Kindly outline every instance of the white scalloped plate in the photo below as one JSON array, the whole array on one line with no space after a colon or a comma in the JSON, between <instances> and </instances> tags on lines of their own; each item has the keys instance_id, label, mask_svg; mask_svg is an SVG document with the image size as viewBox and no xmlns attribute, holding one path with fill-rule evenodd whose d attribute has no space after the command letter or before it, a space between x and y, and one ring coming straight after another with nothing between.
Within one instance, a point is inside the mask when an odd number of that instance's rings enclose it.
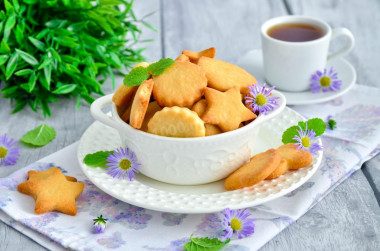
<instances>
[{"instance_id":1,"label":"white scalloped plate","mask_svg":"<svg viewBox=\"0 0 380 251\"><path fill-rule=\"evenodd\" d=\"M322 150L313 156L313 161L311 166L294 171L289 171L275 180L265 180L253 186L233 191L226 191L223 185L224 180L203 185L189 186L174 185L160 182L152 179L140 174L132 181L114 179L106 173L105 169L89 167L82 162L86 154L98 151L115 149L121 146L121 143L118 132L114 129L95 121L85 132L80 141L77 154L80 165L85 175L99 188L108 194L122 201L144 208L160 211L176 213L190 213L188 214L217 212L226 208L237 209L255 206L272 200L282 196L292 191L300 186L310 178L318 168L321 162L323 153ZM264 151L270 148L275 148L281 145L281 136L283 131L289 127L296 124L301 120L305 120L302 116L291 109L286 107L283 112L266 123L260 128L259 138L255 149L253 149L252 154Z\"/></svg>"}]
</instances>

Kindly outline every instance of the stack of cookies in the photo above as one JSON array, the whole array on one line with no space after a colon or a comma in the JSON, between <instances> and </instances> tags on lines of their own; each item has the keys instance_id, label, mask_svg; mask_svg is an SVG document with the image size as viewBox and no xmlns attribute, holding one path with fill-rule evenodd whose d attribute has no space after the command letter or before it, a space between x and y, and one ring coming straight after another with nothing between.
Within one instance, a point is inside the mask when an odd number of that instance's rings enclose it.
<instances>
[{"instance_id":1,"label":"stack of cookies","mask_svg":"<svg viewBox=\"0 0 380 251\"><path fill-rule=\"evenodd\" d=\"M245 106L243 102L243 97L247 93L249 85L256 84L256 79L246 71L234 65L214 58L216 49L212 47L200 52L184 50L171 66L160 75L151 77L139 86L129 87L122 84L113 96L113 101L116 105L121 119L135 128L153 134L170 137L200 137L214 135L234 130L255 119L258 116ZM149 67L148 63L143 62L135 66Z\"/></svg>"}]
</instances>

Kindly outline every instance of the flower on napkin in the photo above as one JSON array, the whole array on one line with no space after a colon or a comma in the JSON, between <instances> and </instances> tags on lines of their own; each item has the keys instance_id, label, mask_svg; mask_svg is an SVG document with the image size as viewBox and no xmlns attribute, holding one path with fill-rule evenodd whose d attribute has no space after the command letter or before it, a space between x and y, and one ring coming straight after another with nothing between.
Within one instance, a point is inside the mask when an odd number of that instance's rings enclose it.
<instances>
[{"instance_id":1,"label":"flower on napkin","mask_svg":"<svg viewBox=\"0 0 380 251\"><path fill-rule=\"evenodd\" d=\"M315 71L317 72L311 76L311 82L310 86L312 93L316 93L320 91L325 92L330 91L334 92L340 89L342 84L342 81L338 79L338 73L334 71L333 67L331 67L329 71L326 69L323 70L323 72L319 71Z\"/></svg>"},{"instance_id":2,"label":"flower on napkin","mask_svg":"<svg viewBox=\"0 0 380 251\"><path fill-rule=\"evenodd\" d=\"M8 137L6 133L0 137L0 166L5 165L3 166L14 165L17 161L19 156L19 147L14 147L14 145L18 142L13 139Z\"/></svg>"},{"instance_id":3,"label":"flower on napkin","mask_svg":"<svg viewBox=\"0 0 380 251\"><path fill-rule=\"evenodd\" d=\"M120 148L116 150L108 156L106 165L107 167L108 174L112 176L114 178L118 178L125 179L125 176L129 176L128 177L130 181L137 175L134 173L139 173L138 168L141 164L138 161L136 156L134 152L127 147L128 148Z\"/></svg>"},{"instance_id":4,"label":"flower on napkin","mask_svg":"<svg viewBox=\"0 0 380 251\"><path fill-rule=\"evenodd\" d=\"M92 232L97 234L99 233L103 233L106 227L106 223L108 219L102 217L104 216L101 215L95 219L93 219Z\"/></svg>"},{"instance_id":5,"label":"flower on napkin","mask_svg":"<svg viewBox=\"0 0 380 251\"><path fill-rule=\"evenodd\" d=\"M271 97L271 91L275 88L274 86L268 89L266 87L265 89L266 83L262 86L258 83L248 86L249 90L249 93L244 97L245 103L254 113L258 112L259 114L264 113L262 114L267 114L268 111L274 110L275 106L278 106L277 99L279 99L279 97Z\"/></svg>"},{"instance_id":6,"label":"flower on napkin","mask_svg":"<svg viewBox=\"0 0 380 251\"><path fill-rule=\"evenodd\" d=\"M308 125L306 122L306 127L304 131L300 125L298 131L297 129L298 135L293 136L295 137L292 139L297 141L298 142L294 144L297 145L297 150L299 150L299 149L308 151L313 154L314 153L320 150L322 150L322 146L315 142L320 137L316 137L315 138L316 134L313 129L308 130Z\"/></svg>"},{"instance_id":7,"label":"flower on napkin","mask_svg":"<svg viewBox=\"0 0 380 251\"><path fill-rule=\"evenodd\" d=\"M329 129L334 130L336 127L336 121L333 117L332 115L329 115L326 120L326 123Z\"/></svg>"},{"instance_id":8,"label":"flower on napkin","mask_svg":"<svg viewBox=\"0 0 380 251\"><path fill-rule=\"evenodd\" d=\"M254 227L255 227L253 219L247 219L251 214L250 212L246 212L247 209L232 210L228 208L227 208L222 211L222 215L224 216L223 220L223 224L225 229L224 238L228 239L232 237L233 233L237 234L239 239L246 237L254 233Z\"/></svg>"}]
</instances>

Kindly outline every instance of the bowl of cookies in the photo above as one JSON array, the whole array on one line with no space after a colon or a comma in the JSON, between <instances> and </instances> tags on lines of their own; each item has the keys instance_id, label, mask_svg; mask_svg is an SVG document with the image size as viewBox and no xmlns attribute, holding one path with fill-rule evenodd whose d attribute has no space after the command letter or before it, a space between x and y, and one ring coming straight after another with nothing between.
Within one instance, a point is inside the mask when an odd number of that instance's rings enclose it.
<instances>
[{"instance_id":1,"label":"bowl of cookies","mask_svg":"<svg viewBox=\"0 0 380 251\"><path fill-rule=\"evenodd\" d=\"M141 165L138 170L146 176L159 181L179 185L198 185L212 182L225 178L248 161L252 155L260 127L283 110L286 104L285 98L281 93L274 90L261 93L261 101L277 100L271 109L257 111L253 109L259 100L252 97L257 81L252 75L235 65L214 58L215 54L215 48L210 48L200 52L185 51L164 70L159 74L149 71L149 75L141 84L133 86L121 85L114 94L108 95L95 100L91 106L91 113L95 119L117 130L120 135L122 145L134 151ZM143 62L134 67L141 70L160 67L152 67L147 63ZM104 106L111 106L112 117L102 111Z\"/></svg>"}]
</instances>

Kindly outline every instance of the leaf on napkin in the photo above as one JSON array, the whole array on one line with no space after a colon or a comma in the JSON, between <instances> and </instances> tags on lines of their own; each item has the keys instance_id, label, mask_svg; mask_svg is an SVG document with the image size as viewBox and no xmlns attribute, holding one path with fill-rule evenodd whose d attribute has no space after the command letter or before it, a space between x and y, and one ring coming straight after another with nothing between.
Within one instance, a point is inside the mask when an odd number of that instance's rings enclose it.
<instances>
[{"instance_id":1,"label":"leaf on napkin","mask_svg":"<svg viewBox=\"0 0 380 251\"><path fill-rule=\"evenodd\" d=\"M54 139L56 136L56 132L54 128L50 127L45 124L43 124L38 127L26 133L21 139L22 142L36 146L44 146Z\"/></svg>"},{"instance_id":2,"label":"leaf on napkin","mask_svg":"<svg viewBox=\"0 0 380 251\"><path fill-rule=\"evenodd\" d=\"M109 155L110 154L114 152L112 151L99 151L92 154L87 154L83 160L86 165L94 167L99 167L106 168L105 163L106 165L106 160Z\"/></svg>"},{"instance_id":3,"label":"leaf on napkin","mask_svg":"<svg viewBox=\"0 0 380 251\"><path fill-rule=\"evenodd\" d=\"M228 239L224 242L223 242L216 238L210 239L208 237L202 238L194 238L190 237L190 242L186 243L184 247L186 251L215 251L219 250L231 241Z\"/></svg>"}]
</instances>

